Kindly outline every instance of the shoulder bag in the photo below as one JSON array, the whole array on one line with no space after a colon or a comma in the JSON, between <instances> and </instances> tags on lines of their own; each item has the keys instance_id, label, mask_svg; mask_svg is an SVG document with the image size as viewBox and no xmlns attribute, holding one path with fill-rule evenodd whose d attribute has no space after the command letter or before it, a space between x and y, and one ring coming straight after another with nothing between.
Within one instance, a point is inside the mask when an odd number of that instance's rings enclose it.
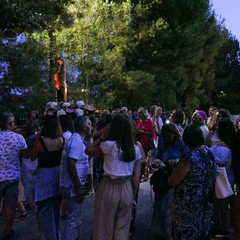
<instances>
[{"instance_id":1,"label":"shoulder bag","mask_svg":"<svg viewBox=\"0 0 240 240\"><path fill-rule=\"evenodd\" d=\"M223 199L233 195L234 193L232 188L229 182L225 167L218 167L218 170L219 174L216 180L215 187L216 198L221 199Z\"/></svg>"}]
</instances>

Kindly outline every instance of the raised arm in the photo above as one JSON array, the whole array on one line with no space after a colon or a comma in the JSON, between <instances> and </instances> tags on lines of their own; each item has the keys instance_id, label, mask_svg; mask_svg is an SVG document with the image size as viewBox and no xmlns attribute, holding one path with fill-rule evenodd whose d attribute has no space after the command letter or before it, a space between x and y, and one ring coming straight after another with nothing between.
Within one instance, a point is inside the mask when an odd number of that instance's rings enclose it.
<instances>
[{"instance_id":1,"label":"raised arm","mask_svg":"<svg viewBox=\"0 0 240 240\"><path fill-rule=\"evenodd\" d=\"M101 142L106 141L108 137L110 126L110 124L105 127L103 132L101 136L94 141L86 148L85 153L91 156L98 156L103 154L103 153L100 147Z\"/></svg>"},{"instance_id":2,"label":"raised arm","mask_svg":"<svg viewBox=\"0 0 240 240\"><path fill-rule=\"evenodd\" d=\"M101 137L97 139L86 148L85 153L90 156L98 156L103 154L103 153L100 147L101 142L105 140L101 138Z\"/></svg>"},{"instance_id":3,"label":"raised arm","mask_svg":"<svg viewBox=\"0 0 240 240\"><path fill-rule=\"evenodd\" d=\"M33 147L30 153L30 158L32 161L36 160L38 154L41 148L41 143L40 145L39 137L37 137L34 142Z\"/></svg>"}]
</instances>

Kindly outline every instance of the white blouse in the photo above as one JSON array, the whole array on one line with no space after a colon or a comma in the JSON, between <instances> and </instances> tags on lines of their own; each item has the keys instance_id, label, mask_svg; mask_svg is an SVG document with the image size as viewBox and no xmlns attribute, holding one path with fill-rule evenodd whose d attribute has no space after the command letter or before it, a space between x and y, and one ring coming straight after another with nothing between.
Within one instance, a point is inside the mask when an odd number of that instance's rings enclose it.
<instances>
[{"instance_id":1,"label":"white blouse","mask_svg":"<svg viewBox=\"0 0 240 240\"><path fill-rule=\"evenodd\" d=\"M102 142L100 146L104 154L105 154L103 167L105 176L106 175L115 176L128 176L132 175L134 167L135 161L139 161L142 157L140 151L140 150L136 144L135 146L136 158L134 161L130 162L126 162L119 159L120 155L121 155L122 151L117 148L116 141L105 141L107 142Z\"/></svg>"},{"instance_id":2,"label":"white blouse","mask_svg":"<svg viewBox=\"0 0 240 240\"><path fill-rule=\"evenodd\" d=\"M230 184L233 184L234 182L234 176L233 172L231 168L232 157L232 153L230 149L228 147L224 146L223 146L216 144L210 148L210 150L213 154L215 158L217 163L224 164L226 169L227 174Z\"/></svg>"}]
</instances>

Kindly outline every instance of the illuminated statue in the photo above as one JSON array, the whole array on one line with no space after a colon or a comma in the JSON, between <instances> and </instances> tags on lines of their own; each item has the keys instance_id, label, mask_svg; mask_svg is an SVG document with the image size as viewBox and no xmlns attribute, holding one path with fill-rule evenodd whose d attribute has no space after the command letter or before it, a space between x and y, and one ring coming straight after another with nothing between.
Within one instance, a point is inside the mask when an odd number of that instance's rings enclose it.
<instances>
[{"instance_id":1,"label":"illuminated statue","mask_svg":"<svg viewBox=\"0 0 240 240\"><path fill-rule=\"evenodd\" d=\"M57 101L59 102L63 101L67 101L67 92L66 77L66 73L64 65L64 61L60 58L58 58L57 63L57 65L58 67L54 76L55 83L55 87L57 94Z\"/></svg>"}]
</instances>

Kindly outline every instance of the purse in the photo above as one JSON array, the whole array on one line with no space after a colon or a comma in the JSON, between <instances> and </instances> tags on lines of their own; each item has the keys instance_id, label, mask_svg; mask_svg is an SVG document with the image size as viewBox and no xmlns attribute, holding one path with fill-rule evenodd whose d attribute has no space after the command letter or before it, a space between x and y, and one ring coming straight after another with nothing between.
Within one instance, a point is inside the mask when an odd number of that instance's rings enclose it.
<instances>
[{"instance_id":1,"label":"purse","mask_svg":"<svg viewBox=\"0 0 240 240\"><path fill-rule=\"evenodd\" d=\"M152 185L152 188L155 193L159 193L167 190L171 188L171 187L168 183L168 179L170 175L168 168L169 167L162 167L155 171L154 172L150 178L150 185Z\"/></svg>"},{"instance_id":2,"label":"purse","mask_svg":"<svg viewBox=\"0 0 240 240\"><path fill-rule=\"evenodd\" d=\"M157 148L157 142L152 136L149 143L149 149L152 150Z\"/></svg>"},{"instance_id":3,"label":"purse","mask_svg":"<svg viewBox=\"0 0 240 240\"><path fill-rule=\"evenodd\" d=\"M234 193L232 188L229 182L225 167L218 167L218 170L219 174L216 180L215 187L216 198L221 199L223 199L233 195Z\"/></svg>"}]
</instances>

